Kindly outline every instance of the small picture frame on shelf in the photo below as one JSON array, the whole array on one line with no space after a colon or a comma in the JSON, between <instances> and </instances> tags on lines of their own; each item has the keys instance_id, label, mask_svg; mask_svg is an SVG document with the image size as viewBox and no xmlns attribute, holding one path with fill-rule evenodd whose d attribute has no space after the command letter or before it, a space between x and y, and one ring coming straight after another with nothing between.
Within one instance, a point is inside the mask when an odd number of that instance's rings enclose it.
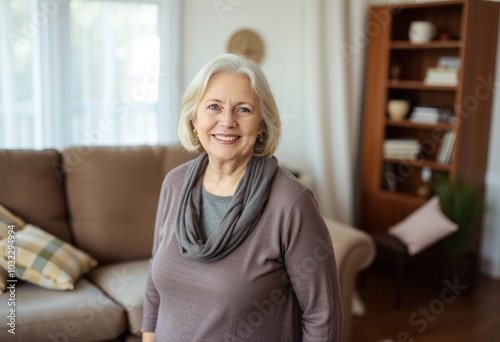
<instances>
[{"instance_id":1,"label":"small picture frame on shelf","mask_svg":"<svg viewBox=\"0 0 500 342\"><path fill-rule=\"evenodd\" d=\"M383 166L383 171L382 188L391 192L395 192L397 189L397 184L398 178L394 165L389 163L384 163Z\"/></svg>"},{"instance_id":2,"label":"small picture frame on shelf","mask_svg":"<svg viewBox=\"0 0 500 342\"><path fill-rule=\"evenodd\" d=\"M398 81L400 79L401 71L401 67L399 64L395 63L393 63L390 68L390 79L394 81Z\"/></svg>"},{"instance_id":3,"label":"small picture frame on shelf","mask_svg":"<svg viewBox=\"0 0 500 342\"><path fill-rule=\"evenodd\" d=\"M430 184L432 176L432 170L428 167L422 167L420 177L421 175L421 183L416 189L416 195L423 198L429 198L431 194L431 189Z\"/></svg>"}]
</instances>

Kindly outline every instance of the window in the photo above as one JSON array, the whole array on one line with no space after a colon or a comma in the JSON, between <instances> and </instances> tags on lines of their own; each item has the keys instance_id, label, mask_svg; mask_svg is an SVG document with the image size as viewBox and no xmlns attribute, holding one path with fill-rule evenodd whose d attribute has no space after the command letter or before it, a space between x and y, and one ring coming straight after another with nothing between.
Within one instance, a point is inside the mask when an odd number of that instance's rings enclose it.
<instances>
[{"instance_id":1,"label":"window","mask_svg":"<svg viewBox=\"0 0 500 342\"><path fill-rule=\"evenodd\" d=\"M177 1L138 0L1 0L0 6L0 146L7 148L39 148L52 147L61 148L67 145L126 145L168 143L176 141L179 96L178 69L178 5Z\"/></svg>"},{"instance_id":2,"label":"window","mask_svg":"<svg viewBox=\"0 0 500 342\"><path fill-rule=\"evenodd\" d=\"M12 147L26 147L35 144L36 134L35 125L38 121L39 117L37 102L39 98L39 88L34 85L39 76L34 56L35 47L32 40L21 38L30 34L25 28L22 19L32 15L35 11L34 1L0 1L0 121L0 138L1 146Z\"/></svg>"}]
</instances>

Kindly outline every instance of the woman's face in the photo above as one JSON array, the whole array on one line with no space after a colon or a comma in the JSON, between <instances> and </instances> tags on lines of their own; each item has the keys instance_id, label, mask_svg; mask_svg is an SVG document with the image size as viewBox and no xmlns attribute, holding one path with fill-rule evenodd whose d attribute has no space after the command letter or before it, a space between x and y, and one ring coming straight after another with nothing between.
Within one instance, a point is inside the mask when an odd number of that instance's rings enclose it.
<instances>
[{"instance_id":1,"label":"woman's face","mask_svg":"<svg viewBox=\"0 0 500 342\"><path fill-rule=\"evenodd\" d=\"M259 100L252 90L249 79L244 75L228 73L219 73L212 76L208 84L205 94L198 105L195 116L192 122L198 133L200 142L212 161L221 162L247 162L252 156L257 137L260 131L261 117Z\"/></svg>"}]
</instances>

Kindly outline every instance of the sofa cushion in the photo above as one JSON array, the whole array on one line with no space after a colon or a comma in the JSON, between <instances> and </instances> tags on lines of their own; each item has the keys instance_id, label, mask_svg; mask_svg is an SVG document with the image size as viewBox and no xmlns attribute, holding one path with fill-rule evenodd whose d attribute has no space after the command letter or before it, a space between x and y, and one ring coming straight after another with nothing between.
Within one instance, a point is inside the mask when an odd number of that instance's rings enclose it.
<instances>
[{"instance_id":1,"label":"sofa cushion","mask_svg":"<svg viewBox=\"0 0 500 342\"><path fill-rule=\"evenodd\" d=\"M125 331L126 323L126 317L123 309L105 295L95 286L83 278L77 282L74 291L64 292L52 291L35 286L31 284L18 282L16 290L16 330L15 340L20 342L87 341L106 341L116 338ZM5 294L0 297L0 316L4 322L9 313L8 298ZM12 341L12 335L8 332L9 326L4 323L0 325L0 341Z\"/></svg>"},{"instance_id":2,"label":"sofa cushion","mask_svg":"<svg viewBox=\"0 0 500 342\"><path fill-rule=\"evenodd\" d=\"M71 243L71 234L67 219L67 215L64 187L64 179L58 170L61 164L60 153L54 150L0 150L0 203L27 222L43 228L48 232L66 241Z\"/></svg>"},{"instance_id":3,"label":"sofa cushion","mask_svg":"<svg viewBox=\"0 0 500 342\"><path fill-rule=\"evenodd\" d=\"M123 261L149 257L151 253L155 217L161 185L164 177L168 171L179 164L194 157L178 147L156 146L142 146L138 147L108 147L66 148L63 153L63 161L67 185L67 196L71 222L76 246L90 254L101 263Z\"/></svg>"},{"instance_id":4,"label":"sofa cushion","mask_svg":"<svg viewBox=\"0 0 500 342\"><path fill-rule=\"evenodd\" d=\"M15 270L16 277L46 288L56 290L72 290L74 287L74 283L80 276L96 266L97 262L92 257L69 244L46 232L28 223L22 230L16 232L14 243L16 251ZM4 269L8 269L8 256L7 252L10 246L11 246L7 237L0 241L0 264Z\"/></svg>"},{"instance_id":5,"label":"sofa cushion","mask_svg":"<svg viewBox=\"0 0 500 342\"><path fill-rule=\"evenodd\" d=\"M94 283L108 296L125 308L128 318L130 333L141 336L140 328L141 330L143 311L143 301L146 288L146 284L149 260L145 259L129 262L122 262L99 267L89 273L89 279Z\"/></svg>"}]
</instances>

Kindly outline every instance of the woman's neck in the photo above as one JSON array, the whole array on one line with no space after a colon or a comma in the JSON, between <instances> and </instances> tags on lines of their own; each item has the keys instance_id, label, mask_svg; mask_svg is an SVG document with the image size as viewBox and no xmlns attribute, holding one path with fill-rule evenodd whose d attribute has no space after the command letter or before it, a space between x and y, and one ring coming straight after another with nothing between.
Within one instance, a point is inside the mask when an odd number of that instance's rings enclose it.
<instances>
[{"instance_id":1,"label":"woman's neck","mask_svg":"<svg viewBox=\"0 0 500 342\"><path fill-rule=\"evenodd\" d=\"M240 181L243 177L247 166L250 160L249 158L248 160L238 163L220 163L209 161L203 176L203 187L210 193L219 196L233 196Z\"/></svg>"}]
</instances>

